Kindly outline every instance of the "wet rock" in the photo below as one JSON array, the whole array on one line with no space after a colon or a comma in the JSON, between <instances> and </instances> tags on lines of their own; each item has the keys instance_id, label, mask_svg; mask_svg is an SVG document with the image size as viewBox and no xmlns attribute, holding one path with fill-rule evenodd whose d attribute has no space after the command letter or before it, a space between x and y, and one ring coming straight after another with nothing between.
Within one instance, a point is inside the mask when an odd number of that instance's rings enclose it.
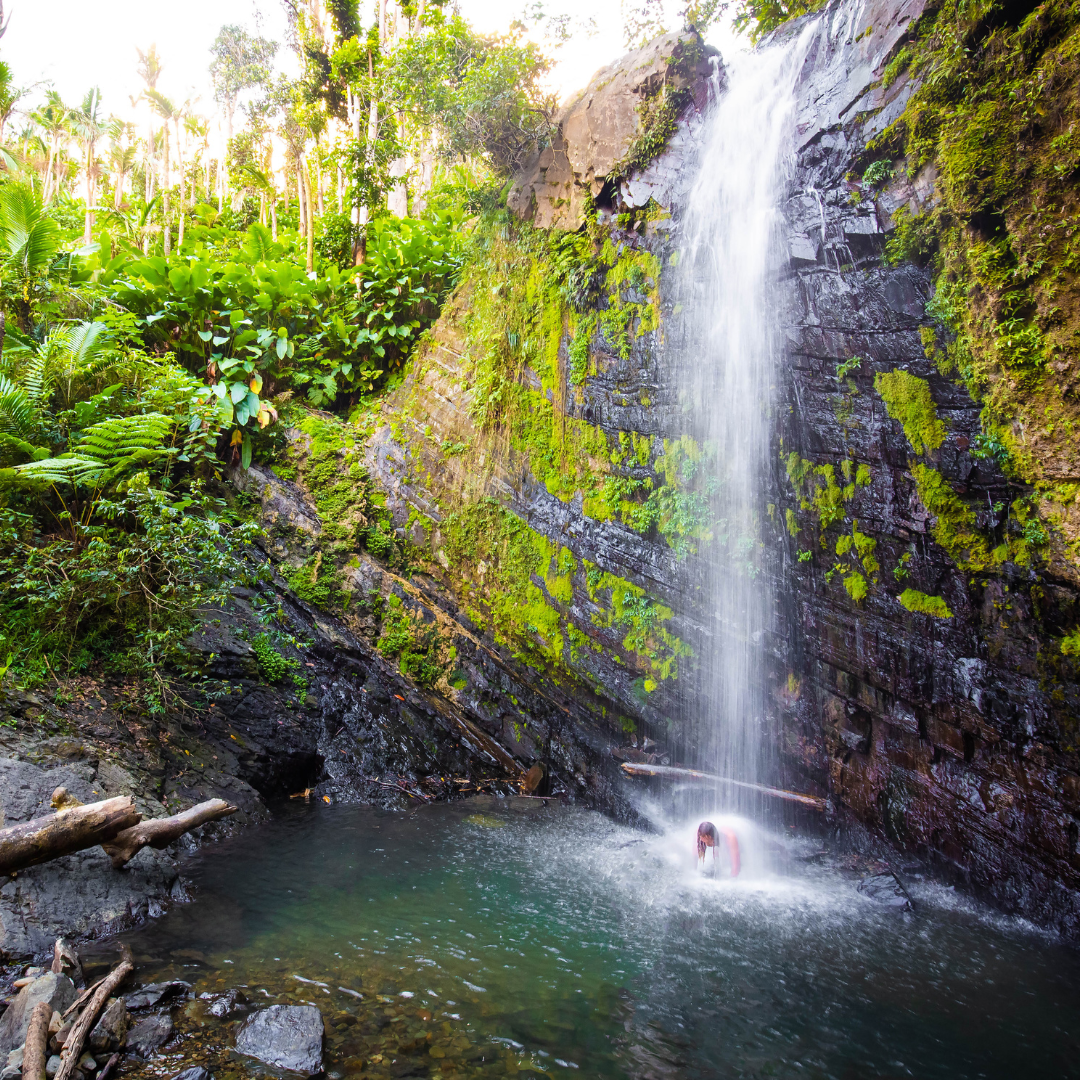
<instances>
[{"instance_id":1,"label":"wet rock","mask_svg":"<svg viewBox=\"0 0 1080 1080\"><path fill-rule=\"evenodd\" d=\"M256 1013L243 1025L236 1039L236 1051L282 1069L313 1075L322 1071L322 1052L324 1025L320 1011L315 1006L291 1006L275 1005Z\"/></svg>"},{"instance_id":2,"label":"wet rock","mask_svg":"<svg viewBox=\"0 0 1080 1080\"><path fill-rule=\"evenodd\" d=\"M231 989L221 994L204 993L200 995L200 999L207 1002L206 1010L210 1015L221 1018L244 1013L248 1011L249 1001L243 993L236 989Z\"/></svg>"},{"instance_id":3,"label":"wet rock","mask_svg":"<svg viewBox=\"0 0 1080 1080\"><path fill-rule=\"evenodd\" d=\"M209 1070L201 1066L193 1066L175 1075L171 1080L213 1080L213 1077Z\"/></svg>"},{"instance_id":4,"label":"wet rock","mask_svg":"<svg viewBox=\"0 0 1080 1080\"><path fill-rule=\"evenodd\" d=\"M64 1012L75 1000L76 994L74 985L67 976L49 972L20 990L15 999L0 1019L0 1053L5 1053L23 1044L33 1007L40 1002L47 1002L54 1011Z\"/></svg>"},{"instance_id":5,"label":"wet rock","mask_svg":"<svg viewBox=\"0 0 1080 1080\"><path fill-rule=\"evenodd\" d=\"M126 1045L129 1052L144 1057L149 1057L172 1037L174 1026L171 1018L166 1014L147 1016L140 1020L128 1031Z\"/></svg>"},{"instance_id":6,"label":"wet rock","mask_svg":"<svg viewBox=\"0 0 1080 1080\"><path fill-rule=\"evenodd\" d=\"M148 984L131 994L125 996L124 1003L128 1009L134 1010L155 1007L163 1002L185 994L191 988L191 984L180 980L175 980L161 983Z\"/></svg>"},{"instance_id":7,"label":"wet rock","mask_svg":"<svg viewBox=\"0 0 1080 1080\"><path fill-rule=\"evenodd\" d=\"M50 1056L46 1064L46 1074L47 1080L51 1080L59 1070L62 1062L59 1055L55 1054Z\"/></svg>"},{"instance_id":8,"label":"wet rock","mask_svg":"<svg viewBox=\"0 0 1080 1080\"><path fill-rule=\"evenodd\" d=\"M857 887L858 891L874 901L899 911L913 911L913 906L909 896L901 883L894 873L886 871L862 879Z\"/></svg>"},{"instance_id":9,"label":"wet rock","mask_svg":"<svg viewBox=\"0 0 1080 1080\"><path fill-rule=\"evenodd\" d=\"M92 1050L101 1053L106 1053L119 1049L127 1032L130 1022L127 1007L124 1000L111 997L89 1036L89 1044Z\"/></svg>"}]
</instances>

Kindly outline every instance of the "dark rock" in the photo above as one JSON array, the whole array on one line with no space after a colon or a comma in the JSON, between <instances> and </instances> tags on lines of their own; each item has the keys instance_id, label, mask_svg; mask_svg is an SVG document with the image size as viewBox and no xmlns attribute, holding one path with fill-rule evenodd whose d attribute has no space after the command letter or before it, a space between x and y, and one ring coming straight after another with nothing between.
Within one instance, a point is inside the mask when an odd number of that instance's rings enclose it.
<instances>
[{"instance_id":1,"label":"dark rock","mask_svg":"<svg viewBox=\"0 0 1080 1080\"><path fill-rule=\"evenodd\" d=\"M293 1006L275 1005L256 1013L246 1021L237 1036L235 1048L238 1052L279 1068L314 1076L322 1071L322 1052L324 1025L320 1011L314 1006Z\"/></svg>"},{"instance_id":2,"label":"dark rock","mask_svg":"<svg viewBox=\"0 0 1080 1080\"><path fill-rule=\"evenodd\" d=\"M60 1056L56 1054L50 1056L46 1064L46 1077L50 1080L56 1075L62 1063Z\"/></svg>"},{"instance_id":3,"label":"dark rock","mask_svg":"<svg viewBox=\"0 0 1080 1080\"><path fill-rule=\"evenodd\" d=\"M47 1002L53 1011L63 1013L76 999L75 987L68 976L50 973L42 976L20 990L11 1004L0 1019L0 1053L5 1054L24 1043L33 1007L40 1002Z\"/></svg>"},{"instance_id":4,"label":"dark rock","mask_svg":"<svg viewBox=\"0 0 1080 1080\"><path fill-rule=\"evenodd\" d=\"M877 902L899 911L912 911L913 907L910 897L895 874L890 871L886 871L862 879L857 886L858 892Z\"/></svg>"},{"instance_id":5,"label":"dark rock","mask_svg":"<svg viewBox=\"0 0 1080 1080\"><path fill-rule=\"evenodd\" d=\"M168 1041L173 1036L174 1026L171 1017L166 1014L158 1014L142 1018L130 1028L127 1034L126 1048L129 1052L145 1058L150 1056Z\"/></svg>"},{"instance_id":6,"label":"dark rock","mask_svg":"<svg viewBox=\"0 0 1080 1080\"><path fill-rule=\"evenodd\" d=\"M125 996L124 1003L128 1009L134 1010L155 1007L164 1001L186 994L192 984L179 980L152 984L147 984L131 994Z\"/></svg>"},{"instance_id":7,"label":"dark rock","mask_svg":"<svg viewBox=\"0 0 1080 1080\"><path fill-rule=\"evenodd\" d=\"M104 1053L117 1050L121 1045L130 1023L127 1007L124 1001L118 998L110 998L89 1036L89 1045L93 1051Z\"/></svg>"},{"instance_id":8,"label":"dark rock","mask_svg":"<svg viewBox=\"0 0 1080 1080\"><path fill-rule=\"evenodd\" d=\"M201 1066L193 1066L175 1075L171 1080L213 1080L213 1076L209 1070Z\"/></svg>"}]
</instances>

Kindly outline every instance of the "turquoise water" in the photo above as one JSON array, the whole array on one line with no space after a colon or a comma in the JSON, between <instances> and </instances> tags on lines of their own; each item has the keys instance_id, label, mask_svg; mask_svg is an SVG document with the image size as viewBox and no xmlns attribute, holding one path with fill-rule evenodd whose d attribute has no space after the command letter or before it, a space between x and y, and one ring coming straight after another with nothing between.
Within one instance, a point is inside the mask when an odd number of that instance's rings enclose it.
<instances>
[{"instance_id":1,"label":"turquoise water","mask_svg":"<svg viewBox=\"0 0 1080 1080\"><path fill-rule=\"evenodd\" d=\"M734 822L744 845L744 871L737 880L700 874L693 855L694 820L652 837L619 826L598 815L522 800L488 800L393 813L358 807L291 807L280 819L199 854L187 869L197 884L197 900L128 936L144 981L175 975L194 983L195 993L242 985L253 1003L313 1001L327 1019L327 1068L332 1077L361 1076L830 1077L854 1080L876 1077L1080 1077L1080 964L1075 953L1022 925L973 908L939 886L917 891L918 915L901 915L857 893L853 876L799 861L796 841L758 834L745 822ZM153 1072L166 1073L182 1060L207 1061L220 1077L246 1069L229 1054L230 1029L194 1004L180 1015L181 1042Z\"/></svg>"}]
</instances>

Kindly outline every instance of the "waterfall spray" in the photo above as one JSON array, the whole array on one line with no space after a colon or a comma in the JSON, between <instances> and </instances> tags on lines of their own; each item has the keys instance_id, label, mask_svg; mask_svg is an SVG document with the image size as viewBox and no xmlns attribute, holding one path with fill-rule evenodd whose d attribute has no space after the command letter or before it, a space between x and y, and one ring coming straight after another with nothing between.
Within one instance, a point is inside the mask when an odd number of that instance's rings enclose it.
<instances>
[{"instance_id":1,"label":"waterfall spray","mask_svg":"<svg viewBox=\"0 0 1080 1080\"><path fill-rule=\"evenodd\" d=\"M704 125L699 171L686 205L682 243L683 354L680 360L683 400L701 456L683 463L685 473L696 471L715 515L712 542L703 546L707 579L701 582L713 621L710 650L699 658L698 715L692 719L698 766L752 784L767 778L769 771L764 658L773 602L767 551L763 545L764 481L770 450L771 397L780 342L776 283L782 262L779 207L794 158L792 131L796 82L814 26L787 43L735 56L726 73L726 83ZM744 802L736 807L747 812L752 789L738 788Z\"/></svg>"}]
</instances>

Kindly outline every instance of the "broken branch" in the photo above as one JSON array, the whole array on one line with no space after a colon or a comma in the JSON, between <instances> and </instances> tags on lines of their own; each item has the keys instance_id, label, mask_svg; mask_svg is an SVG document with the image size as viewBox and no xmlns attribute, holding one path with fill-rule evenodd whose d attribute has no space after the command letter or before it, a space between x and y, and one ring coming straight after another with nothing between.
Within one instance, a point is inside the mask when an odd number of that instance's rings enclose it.
<instances>
[{"instance_id":1,"label":"broken branch","mask_svg":"<svg viewBox=\"0 0 1080 1080\"><path fill-rule=\"evenodd\" d=\"M73 1025L64 1045L60 1067L56 1074L55 1080L70 1080L77 1067L87 1038L102 1008L112 993L134 969L132 961L125 959L102 981Z\"/></svg>"},{"instance_id":2,"label":"broken branch","mask_svg":"<svg viewBox=\"0 0 1080 1080\"><path fill-rule=\"evenodd\" d=\"M22 1077L26 1080L45 1080L46 1072L47 1046L52 1009L48 1002L39 1001L32 1010L25 1038L22 1066Z\"/></svg>"},{"instance_id":3,"label":"broken branch","mask_svg":"<svg viewBox=\"0 0 1080 1080\"><path fill-rule=\"evenodd\" d=\"M138 824L142 819L129 796L122 796L98 802L69 808L0 830L0 874L7 874L110 841L122 831Z\"/></svg>"},{"instance_id":4,"label":"broken branch","mask_svg":"<svg viewBox=\"0 0 1080 1080\"><path fill-rule=\"evenodd\" d=\"M178 814L166 818L145 820L117 834L110 842L102 844L115 869L120 869L145 846L161 849L187 832L202 825L237 812L238 808L220 799L211 799Z\"/></svg>"}]
</instances>

